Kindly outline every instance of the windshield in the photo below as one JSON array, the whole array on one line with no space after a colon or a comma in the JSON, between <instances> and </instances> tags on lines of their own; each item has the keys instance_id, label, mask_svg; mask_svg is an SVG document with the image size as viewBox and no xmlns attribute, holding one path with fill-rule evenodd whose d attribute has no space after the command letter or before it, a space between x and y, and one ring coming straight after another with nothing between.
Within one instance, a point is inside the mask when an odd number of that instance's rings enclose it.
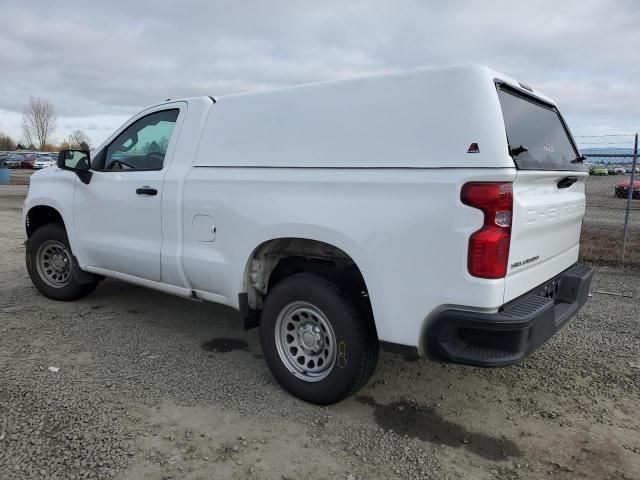
<instances>
[{"instance_id":1,"label":"windshield","mask_svg":"<svg viewBox=\"0 0 640 480\"><path fill-rule=\"evenodd\" d=\"M531 170L584 170L580 160L575 161L580 155L574 147L558 111L554 108L499 86L498 93L504 119L510 154L513 158L517 168Z\"/></svg>"}]
</instances>

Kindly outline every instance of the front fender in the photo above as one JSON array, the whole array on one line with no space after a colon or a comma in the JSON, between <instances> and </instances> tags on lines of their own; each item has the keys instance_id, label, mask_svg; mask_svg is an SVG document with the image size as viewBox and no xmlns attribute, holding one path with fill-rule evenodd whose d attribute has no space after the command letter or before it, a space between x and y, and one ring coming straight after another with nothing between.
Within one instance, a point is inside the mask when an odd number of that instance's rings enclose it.
<instances>
[{"instance_id":1,"label":"front fender","mask_svg":"<svg viewBox=\"0 0 640 480\"><path fill-rule=\"evenodd\" d=\"M71 248L79 263L82 267L81 253L76 248L73 210L74 206L75 185L77 177L73 172L62 170L56 167L50 167L34 173L31 177L28 193L23 206L22 218L23 226L26 235L26 219L30 210L37 206L46 206L55 209L62 217Z\"/></svg>"}]
</instances>

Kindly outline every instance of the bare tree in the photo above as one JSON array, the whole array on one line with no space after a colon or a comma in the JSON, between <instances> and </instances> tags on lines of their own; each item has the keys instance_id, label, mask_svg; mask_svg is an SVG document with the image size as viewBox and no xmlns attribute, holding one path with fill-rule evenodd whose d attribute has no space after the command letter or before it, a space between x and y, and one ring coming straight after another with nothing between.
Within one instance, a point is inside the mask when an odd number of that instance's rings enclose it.
<instances>
[{"instance_id":1,"label":"bare tree","mask_svg":"<svg viewBox=\"0 0 640 480\"><path fill-rule=\"evenodd\" d=\"M13 140L10 136L3 133L0 133L0 151L6 151L15 150L16 146L15 142Z\"/></svg>"},{"instance_id":2,"label":"bare tree","mask_svg":"<svg viewBox=\"0 0 640 480\"><path fill-rule=\"evenodd\" d=\"M30 130L27 127L23 120L23 124L22 126L23 134L20 143L29 146L29 145L33 145L33 143Z\"/></svg>"},{"instance_id":3,"label":"bare tree","mask_svg":"<svg viewBox=\"0 0 640 480\"><path fill-rule=\"evenodd\" d=\"M26 143L30 143L38 142L40 149L44 148L48 143L55 129L56 123L56 115L54 107L46 98L30 97L29 101L23 112L23 132Z\"/></svg>"},{"instance_id":4,"label":"bare tree","mask_svg":"<svg viewBox=\"0 0 640 480\"><path fill-rule=\"evenodd\" d=\"M77 148L85 150L90 150L90 140L88 136L81 130L74 130L70 135L67 143L73 148Z\"/></svg>"}]
</instances>

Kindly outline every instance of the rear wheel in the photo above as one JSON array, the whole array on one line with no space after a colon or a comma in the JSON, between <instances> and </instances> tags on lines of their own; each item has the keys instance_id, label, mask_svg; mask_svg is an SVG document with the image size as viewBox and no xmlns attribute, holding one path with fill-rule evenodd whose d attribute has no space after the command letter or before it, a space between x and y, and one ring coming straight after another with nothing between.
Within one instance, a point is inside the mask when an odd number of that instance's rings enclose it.
<instances>
[{"instance_id":1,"label":"rear wheel","mask_svg":"<svg viewBox=\"0 0 640 480\"><path fill-rule=\"evenodd\" d=\"M34 285L43 295L56 300L68 301L77 299L87 295L95 289L99 281L97 277L92 276L80 270L71 251L66 232L63 226L57 223L51 223L43 226L34 232L27 242L26 247L26 264L29 275ZM79 281L80 277L85 281Z\"/></svg>"},{"instance_id":2,"label":"rear wheel","mask_svg":"<svg viewBox=\"0 0 640 480\"><path fill-rule=\"evenodd\" d=\"M338 286L325 278L307 273L299 273L286 278L275 285L268 294L261 314L260 335L264 356L274 376L285 389L299 398L312 403L324 405L338 402L364 386L374 371L378 356L378 341L372 324L350 296L346 295Z\"/></svg>"}]
</instances>

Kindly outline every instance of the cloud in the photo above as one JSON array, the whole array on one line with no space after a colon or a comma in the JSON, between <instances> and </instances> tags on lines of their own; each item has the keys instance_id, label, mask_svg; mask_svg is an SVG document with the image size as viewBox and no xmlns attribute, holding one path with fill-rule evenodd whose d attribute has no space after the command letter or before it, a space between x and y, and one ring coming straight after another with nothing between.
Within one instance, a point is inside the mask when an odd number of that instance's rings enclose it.
<instances>
[{"instance_id":1,"label":"cloud","mask_svg":"<svg viewBox=\"0 0 640 480\"><path fill-rule=\"evenodd\" d=\"M545 91L562 105L566 116L587 129L590 122L640 127L640 57L636 47L640 44L640 11L633 0L540 1L521 4L502 0L488 3L470 0L458 2L410 1L297 2L280 0L239 2L229 0L180 2L157 0L151 3L114 0L107 2L67 1L63 2L8 0L3 1L3 26L0 30L0 63L3 67L0 110L19 114L29 95L45 96L54 102L61 118L58 138L68 135L67 126L87 130L94 142L101 141L120 120L148 105L165 99L196 95L215 95L427 66L469 62L487 64ZM13 131L3 119L0 112L0 128ZM85 123L72 122L69 117L81 117Z\"/></svg>"}]
</instances>

